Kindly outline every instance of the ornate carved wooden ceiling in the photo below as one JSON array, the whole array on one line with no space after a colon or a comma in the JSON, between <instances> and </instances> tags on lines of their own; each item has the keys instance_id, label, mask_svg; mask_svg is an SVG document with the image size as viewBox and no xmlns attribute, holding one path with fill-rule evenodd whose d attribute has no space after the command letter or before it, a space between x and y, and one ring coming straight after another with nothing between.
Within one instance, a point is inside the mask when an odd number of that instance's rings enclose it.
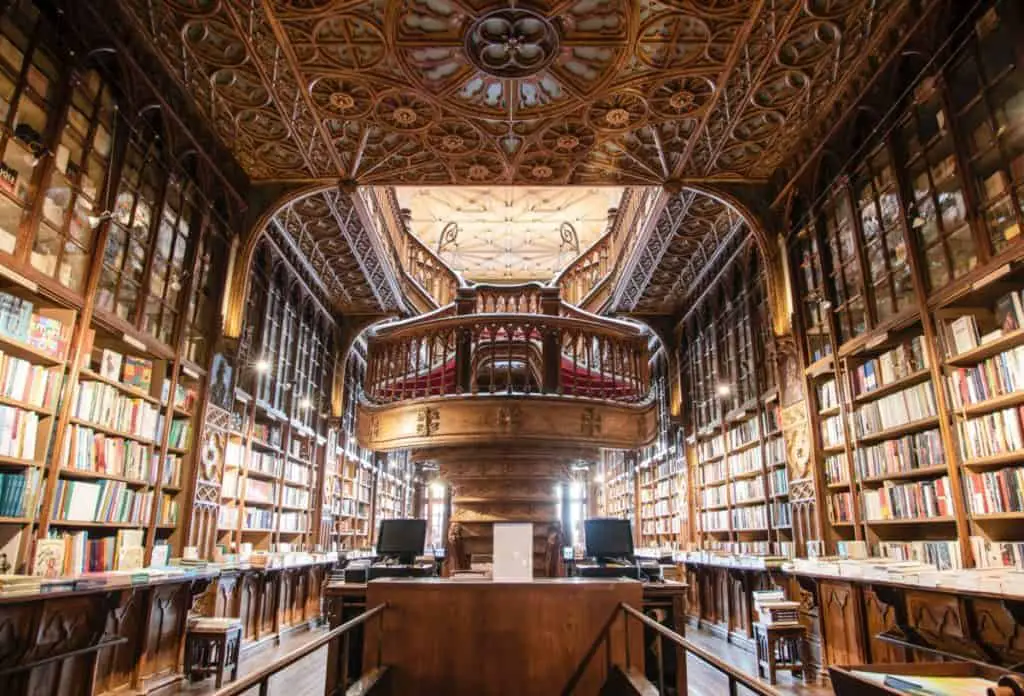
<instances>
[{"instance_id":1,"label":"ornate carved wooden ceiling","mask_svg":"<svg viewBox=\"0 0 1024 696\"><path fill-rule=\"evenodd\" d=\"M293 260L294 264L308 266L326 296L327 303L347 313L372 313L393 311L400 308L400 302L386 276L387 270L383 267L381 257L372 246L369 233L357 209L358 200L336 189L329 189L298 198L280 209L267 223L272 237L285 252L299 252L302 258Z\"/></svg>"},{"instance_id":2,"label":"ornate carved wooden ceiling","mask_svg":"<svg viewBox=\"0 0 1024 696\"><path fill-rule=\"evenodd\" d=\"M362 184L640 184L695 177L766 179L801 138L811 137L834 118L833 108L851 97L892 39L887 29L910 11L908 0L538 0L530 3L467 0L118 0L253 179L350 179Z\"/></svg>"}]
</instances>

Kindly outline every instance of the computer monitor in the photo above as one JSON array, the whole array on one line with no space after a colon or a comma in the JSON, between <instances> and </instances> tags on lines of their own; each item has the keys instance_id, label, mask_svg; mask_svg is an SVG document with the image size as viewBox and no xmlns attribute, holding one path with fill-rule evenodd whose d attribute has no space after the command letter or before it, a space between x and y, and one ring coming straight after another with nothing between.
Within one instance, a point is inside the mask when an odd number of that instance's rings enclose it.
<instances>
[{"instance_id":1,"label":"computer monitor","mask_svg":"<svg viewBox=\"0 0 1024 696\"><path fill-rule=\"evenodd\" d=\"M632 559L634 551L631 523L628 519L588 519L584 523L586 555L598 560L609 559Z\"/></svg>"},{"instance_id":2,"label":"computer monitor","mask_svg":"<svg viewBox=\"0 0 1024 696\"><path fill-rule=\"evenodd\" d=\"M400 563L411 564L415 561L415 557L422 554L424 550L426 531L426 519L391 519L381 521L377 541L377 555L388 557L397 557Z\"/></svg>"}]
</instances>

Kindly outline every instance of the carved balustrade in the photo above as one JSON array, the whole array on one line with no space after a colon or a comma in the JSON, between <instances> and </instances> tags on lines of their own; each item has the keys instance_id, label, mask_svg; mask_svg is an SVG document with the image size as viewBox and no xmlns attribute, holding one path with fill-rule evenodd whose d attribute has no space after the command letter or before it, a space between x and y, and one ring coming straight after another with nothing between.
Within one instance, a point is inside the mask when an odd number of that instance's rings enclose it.
<instances>
[{"instance_id":1,"label":"carved balustrade","mask_svg":"<svg viewBox=\"0 0 1024 696\"><path fill-rule=\"evenodd\" d=\"M478 314L489 313L541 314L549 313L552 306L557 306L559 296L556 289L546 288L540 283L530 282L511 285L479 284L467 289L460 297L461 307Z\"/></svg>"},{"instance_id":2,"label":"carved balustrade","mask_svg":"<svg viewBox=\"0 0 1024 696\"><path fill-rule=\"evenodd\" d=\"M414 399L454 395L523 395L540 394L578 397L624 403L637 403L647 399L650 386L648 370L648 335L642 327L593 317L498 312L423 319L382 326L369 335L367 375L363 390L368 401L379 405Z\"/></svg>"},{"instance_id":3,"label":"carved balustrade","mask_svg":"<svg viewBox=\"0 0 1024 696\"><path fill-rule=\"evenodd\" d=\"M595 287L607 278L613 266L612 261L612 233L608 232L600 238L568 266L554 279L553 284L559 288L563 299L573 305L581 305Z\"/></svg>"},{"instance_id":4,"label":"carved balustrade","mask_svg":"<svg viewBox=\"0 0 1024 696\"><path fill-rule=\"evenodd\" d=\"M405 270L414 281L435 301L438 306L444 306L453 302L460 285L460 280L457 274L412 234L406 233L406 248Z\"/></svg>"}]
</instances>

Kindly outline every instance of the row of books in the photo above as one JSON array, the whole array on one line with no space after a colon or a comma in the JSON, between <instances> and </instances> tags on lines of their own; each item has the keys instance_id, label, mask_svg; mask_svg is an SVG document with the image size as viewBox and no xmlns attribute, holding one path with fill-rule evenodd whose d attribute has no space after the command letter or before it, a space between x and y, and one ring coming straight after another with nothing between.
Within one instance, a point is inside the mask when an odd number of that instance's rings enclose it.
<instances>
[{"instance_id":1,"label":"row of books","mask_svg":"<svg viewBox=\"0 0 1024 696\"><path fill-rule=\"evenodd\" d=\"M172 419L170 430L168 437L168 446L177 449L186 449L190 446L191 426L190 420L185 419ZM160 432L162 430L162 423L163 417L161 416Z\"/></svg>"},{"instance_id":2,"label":"row of books","mask_svg":"<svg viewBox=\"0 0 1024 696\"><path fill-rule=\"evenodd\" d=\"M641 510L641 518L646 518L660 516L677 515L679 511L674 503L668 500L660 500L655 502L643 504Z\"/></svg>"},{"instance_id":3,"label":"row of books","mask_svg":"<svg viewBox=\"0 0 1024 696\"><path fill-rule=\"evenodd\" d=\"M276 484L272 482L253 479L246 479L244 498L246 502L262 504L276 504Z\"/></svg>"},{"instance_id":4,"label":"row of books","mask_svg":"<svg viewBox=\"0 0 1024 696\"><path fill-rule=\"evenodd\" d=\"M960 453L963 460L968 460L999 455L1024 449L1024 407L1005 409L973 418L958 421L959 441Z\"/></svg>"},{"instance_id":5,"label":"row of books","mask_svg":"<svg viewBox=\"0 0 1024 696\"><path fill-rule=\"evenodd\" d=\"M944 453L940 432L936 429L909 435L868 446L860 446L853 451L856 469L860 478L875 478L918 469L942 466L945 464Z\"/></svg>"},{"instance_id":6,"label":"row of books","mask_svg":"<svg viewBox=\"0 0 1024 696\"><path fill-rule=\"evenodd\" d=\"M782 465L786 463L786 456L785 441L781 434L779 436L769 439L765 447L767 458L767 462L769 466Z\"/></svg>"},{"instance_id":7,"label":"row of books","mask_svg":"<svg viewBox=\"0 0 1024 696\"><path fill-rule=\"evenodd\" d=\"M751 418L740 423L731 425L728 431L729 442L732 449L738 448L757 439L758 435L757 419Z\"/></svg>"},{"instance_id":8,"label":"row of books","mask_svg":"<svg viewBox=\"0 0 1024 696\"><path fill-rule=\"evenodd\" d=\"M976 568L992 568L1009 567L1024 570L1024 542L991 541L980 536L971 536L970 541Z\"/></svg>"},{"instance_id":9,"label":"row of books","mask_svg":"<svg viewBox=\"0 0 1024 696\"><path fill-rule=\"evenodd\" d=\"M0 291L0 334L26 344L58 360L62 360L66 354L71 336L71 326L73 313L65 310L40 309L38 313L33 312L34 307L31 301ZM58 317L64 317L64 322Z\"/></svg>"},{"instance_id":10,"label":"row of books","mask_svg":"<svg viewBox=\"0 0 1024 696\"><path fill-rule=\"evenodd\" d=\"M727 492L725 484L706 488L701 492L701 499L704 507L712 507L723 506L727 504Z\"/></svg>"},{"instance_id":11,"label":"row of books","mask_svg":"<svg viewBox=\"0 0 1024 696\"><path fill-rule=\"evenodd\" d=\"M996 330L983 336L979 328L976 316L972 314L965 314L946 324L944 328L946 333L946 343L951 348L954 355L966 352L978 347L983 343L1024 326L1024 307L1021 291L1012 291L1003 295L996 301L994 314Z\"/></svg>"},{"instance_id":12,"label":"row of books","mask_svg":"<svg viewBox=\"0 0 1024 696\"><path fill-rule=\"evenodd\" d=\"M656 477L661 479L677 475L684 472L682 459L671 457L665 461L658 464L654 469Z\"/></svg>"},{"instance_id":13,"label":"row of books","mask_svg":"<svg viewBox=\"0 0 1024 696\"><path fill-rule=\"evenodd\" d=\"M791 517L791 507L789 502L778 501L771 504L772 526L775 528L788 528L792 526Z\"/></svg>"},{"instance_id":14,"label":"row of books","mask_svg":"<svg viewBox=\"0 0 1024 696\"><path fill-rule=\"evenodd\" d=\"M854 517L853 493L849 491L842 491L834 493L828 497L828 504L829 518L832 524L841 523L848 523L853 521Z\"/></svg>"},{"instance_id":15,"label":"row of books","mask_svg":"<svg viewBox=\"0 0 1024 696\"><path fill-rule=\"evenodd\" d=\"M36 460L37 439L40 422L40 416L35 412L9 406L0 406L0 455L25 460Z\"/></svg>"},{"instance_id":16,"label":"row of books","mask_svg":"<svg viewBox=\"0 0 1024 696\"><path fill-rule=\"evenodd\" d=\"M254 439L267 445L274 447L280 448L282 443L282 432L281 427L264 423L254 423L252 427L252 432Z\"/></svg>"},{"instance_id":17,"label":"row of books","mask_svg":"<svg viewBox=\"0 0 1024 696\"><path fill-rule=\"evenodd\" d=\"M268 530L273 529L274 515L273 511L266 509L262 509L246 508L244 512L243 525L243 529L262 530Z\"/></svg>"},{"instance_id":18,"label":"row of books","mask_svg":"<svg viewBox=\"0 0 1024 696\"><path fill-rule=\"evenodd\" d=\"M261 452L255 450L251 451L247 465L248 470L262 473L279 478L281 474L283 463L283 458L279 455L268 452Z\"/></svg>"},{"instance_id":19,"label":"row of books","mask_svg":"<svg viewBox=\"0 0 1024 696\"><path fill-rule=\"evenodd\" d=\"M947 517L953 515L953 503L948 476L942 476L934 480L896 484L887 481L881 488L873 490L862 490L861 495L866 520L871 521Z\"/></svg>"},{"instance_id":20,"label":"row of books","mask_svg":"<svg viewBox=\"0 0 1024 696\"><path fill-rule=\"evenodd\" d=\"M732 483L732 498L734 503L742 503L755 500L763 500L765 496L764 489L763 479L758 478L737 481Z\"/></svg>"},{"instance_id":21,"label":"row of books","mask_svg":"<svg viewBox=\"0 0 1024 696\"><path fill-rule=\"evenodd\" d=\"M830 379L822 382L816 386L816 390L818 402L818 408L823 411L837 407L839 404L839 398L836 379Z\"/></svg>"},{"instance_id":22,"label":"row of books","mask_svg":"<svg viewBox=\"0 0 1024 696\"><path fill-rule=\"evenodd\" d=\"M281 504L293 507L301 507L308 508L310 504L310 495L308 490L293 487L285 485L282 490L282 497Z\"/></svg>"},{"instance_id":23,"label":"row of books","mask_svg":"<svg viewBox=\"0 0 1024 696\"><path fill-rule=\"evenodd\" d=\"M284 462L284 470L283 474L285 479L291 482L309 486L311 471L310 467L291 461Z\"/></svg>"},{"instance_id":24,"label":"row of books","mask_svg":"<svg viewBox=\"0 0 1024 696\"><path fill-rule=\"evenodd\" d=\"M236 505L221 504L218 513L218 528L222 530L232 530L238 527L238 517L239 509Z\"/></svg>"},{"instance_id":25,"label":"row of books","mask_svg":"<svg viewBox=\"0 0 1024 696\"><path fill-rule=\"evenodd\" d=\"M771 472L769 477L770 495L777 496L788 495L789 485L788 472L784 469L776 469Z\"/></svg>"},{"instance_id":26,"label":"row of books","mask_svg":"<svg viewBox=\"0 0 1024 696\"><path fill-rule=\"evenodd\" d=\"M980 472L964 471L964 481L969 507L972 513L977 515L999 513L1024 512L1024 467L1008 467L996 471Z\"/></svg>"},{"instance_id":27,"label":"row of books","mask_svg":"<svg viewBox=\"0 0 1024 696\"><path fill-rule=\"evenodd\" d=\"M54 409L62 382L62 375L60 371L8 355L0 351L0 395L6 398L18 401L40 408Z\"/></svg>"},{"instance_id":28,"label":"row of books","mask_svg":"<svg viewBox=\"0 0 1024 696\"><path fill-rule=\"evenodd\" d=\"M718 510L716 511L706 511L701 513L701 521L702 529L706 531L728 531L729 527L729 510Z\"/></svg>"},{"instance_id":29,"label":"row of books","mask_svg":"<svg viewBox=\"0 0 1024 696\"><path fill-rule=\"evenodd\" d=\"M835 447L844 445L844 435L841 417L836 415L822 419L820 425L822 440L824 447Z\"/></svg>"},{"instance_id":30,"label":"row of books","mask_svg":"<svg viewBox=\"0 0 1024 696\"><path fill-rule=\"evenodd\" d=\"M848 482L848 470L845 458L842 454L832 454L825 457L825 473L827 483L832 484L844 483Z\"/></svg>"},{"instance_id":31,"label":"row of books","mask_svg":"<svg viewBox=\"0 0 1024 696\"><path fill-rule=\"evenodd\" d=\"M870 359L859 365L852 374L855 394L859 395L869 393L881 387L895 382L921 370L929 368L928 354L924 349L923 336L917 336L883 353L876 358Z\"/></svg>"},{"instance_id":32,"label":"row of books","mask_svg":"<svg viewBox=\"0 0 1024 696\"><path fill-rule=\"evenodd\" d=\"M937 410L933 384L929 381L897 392L860 406L855 413L859 436L864 436L936 416Z\"/></svg>"},{"instance_id":33,"label":"row of books","mask_svg":"<svg viewBox=\"0 0 1024 696\"><path fill-rule=\"evenodd\" d=\"M304 532L308 530L308 514L304 512L281 512L275 514L277 523L277 527L280 531L297 532Z\"/></svg>"},{"instance_id":34,"label":"row of books","mask_svg":"<svg viewBox=\"0 0 1024 696\"><path fill-rule=\"evenodd\" d=\"M761 450L761 446L758 445L737 453L731 454L727 458L730 475L734 476L761 470L763 462L763 454Z\"/></svg>"},{"instance_id":35,"label":"row of books","mask_svg":"<svg viewBox=\"0 0 1024 696\"><path fill-rule=\"evenodd\" d=\"M767 505L758 505L736 508L731 510L732 523L734 530L756 530L767 529L768 521Z\"/></svg>"},{"instance_id":36,"label":"row of books","mask_svg":"<svg viewBox=\"0 0 1024 696\"><path fill-rule=\"evenodd\" d=\"M646 520L641 524L642 534L649 536L664 535L673 535L681 533L681 519L677 518L665 518L654 520Z\"/></svg>"},{"instance_id":37,"label":"row of books","mask_svg":"<svg viewBox=\"0 0 1024 696\"><path fill-rule=\"evenodd\" d=\"M702 485L725 480L727 474L725 461L720 459L712 462L703 464L700 469L701 476L700 480Z\"/></svg>"},{"instance_id":38,"label":"row of books","mask_svg":"<svg viewBox=\"0 0 1024 696\"><path fill-rule=\"evenodd\" d=\"M71 424L64 445L62 467L66 469L118 476L142 482L155 483L157 476L158 454L151 452L151 448L137 441L98 433L88 427Z\"/></svg>"},{"instance_id":39,"label":"row of books","mask_svg":"<svg viewBox=\"0 0 1024 696\"><path fill-rule=\"evenodd\" d=\"M163 472L163 478L162 483L167 486L181 487L182 483L182 457L174 454L168 454L165 458Z\"/></svg>"},{"instance_id":40,"label":"row of books","mask_svg":"<svg viewBox=\"0 0 1024 696\"><path fill-rule=\"evenodd\" d=\"M0 472L0 517L29 517L29 502L39 489L40 471L37 467L23 471L15 472Z\"/></svg>"},{"instance_id":41,"label":"row of books","mask_svg":"<svg viewBox=\"0 0 1024 696\"><path fill-rule=\"evenodd\" d=\"M879 542L877 546L877 556L903 561L915 561L933 565L941 570L962 569L963 565L959 542L954 540L926 541L917 540L913 541L887 541Z\"/></svg>"},{"instance_id":42,"label":"row of books","mask_svg":"<svg viewBox=\"0 0 1024 696\"><path fill-rule=\"evenodd\" d=\"M1024 390L1024 346L1019 346L987 359L974 367L954 368L948 374L948 383L952 406L958 409L966 405L975 404L1000 396Z\"/></svg>"},{"instance_id":43,"label":"row of books","mask_svg":"<svg viewBox=\"0 0 1024 696\"><path fill-rule=\"evenodd\" d=\"M698 450L698 458L702 461L719 457L724 456L724 442L721 436L715 436L709 439L698 442L697 448Z\"/></svg>"},{"instance_id":44,"label":"row of books","mask_svg":"<svg viewBox=\"0 0 1024 696\"><path fill-rule=\"evenodd\" d=\"M762 428L762 432L766 434L771 434L781 430L781 410L777 403L770 403L765 405L761 415Z\"/></svg>"},{"instance_id":45,"label":"row of books","mask_svg":"<svg viewBox=\"0 0 1024 696\"><path fill-rule=\"evenodd\" d=\"M147 524L150 519L154 493L150 491L136 491L129 488L124 482L107 480L91 482L60 479L56 485L56 492L52 512L54 520L63 521L103 522L137 524Z\"/></svg>"},{"instance_id":46,"label":"row of books","mask_svg":"<svg viewBox=\"0 0 1024 696\"><path fill-rule=\"evenodd\" d=\"M158 422L158 409L151 403L142 399L127 396L112 385L101 382L84 380L79 383L72 411L73 417L96 425L152 440L159 439Z\"/></svg>"},{"instance_id":47,"label":"row of books","mask_svg":"<svg viewBox=\"0 0 1024 696\"><path fill-rule=\"evenodd\" d=\"M152 385L153 369L153 362L148 359L130 355L125 355L111 349L104 348L93 352L92 357L96 372L106 379L126 385L148 394ZM166 403L166 396L162 402Z\"/></svg>"}]
</instances>

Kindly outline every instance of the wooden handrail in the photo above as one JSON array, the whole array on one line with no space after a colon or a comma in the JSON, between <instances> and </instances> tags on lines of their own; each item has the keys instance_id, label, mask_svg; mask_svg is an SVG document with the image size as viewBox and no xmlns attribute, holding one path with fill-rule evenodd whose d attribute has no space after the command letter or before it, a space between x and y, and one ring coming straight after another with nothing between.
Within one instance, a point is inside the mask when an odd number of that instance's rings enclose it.
<instances>
[{"instance_id":1,"label":"wooden handrail","mask_svg":"<svg viewBox=\"0 0 1024 696\"><path fill-rule=\"evenodd\" d=\"M631 616L664 638L682 648L684 652L683 659L686 653L690 653L710 666L725 675L729 681L730 693L735 693L735 685L739 684L750 691L761 696L781 696L779 691L739 670L703 648L697 646L679 634L625 603L619 605L626 616Z\"/></svg>"},{"instance_id":2,"label":"wooden handrail","mask_svg":"<svg viewBox=\"0 0 1024 696\"><path fill-rule=\"evenodd\" d=\"M255 687L260 687L260 694L267 693L267 685L270 678L274 675L321 648L336 639L380 614L386 609L388 604L384 603L367 611L335 628L313 641L288 653L284 656L264 667L215 692L213 696L238 696ZM341 685L343 690L346 685Z\"/></svg>"},{"instance_id":3,"label":"wooden handrail","mask_svg":"<svg viewBox=\"0 0 1024 696\"><path fill-rule=\"evenodd\" d=\"M39 659L28 663L7 668L0 670L0 678L6 677L31 670L50 663L61 661L74 657L80 656L92 653L127 642L129 638L123 637L117 637L92 645Z\"/></svg>"},{"instance_id":4,"label":"wooden handrail","mask_svg":"<svg viewBox=\"0 0 1024 696\"><path fill-rule=\"evenodd\" d=\"M484 323L514 323L526 321L538 326L543 325L553 328L577 330L583 329L619 338L647 338L648 331L642 326L621 321L608 320L596 315L584 316L582 312L571 316L547 315L526 315L515 313L492 313L484 315L433 316L427 319L420 317L411 320L379 325L370 331L368 337L368 344L380 343L394 339L410 338L438 331L462 328L468 325Z\"/></svg>"}]
</instances>

